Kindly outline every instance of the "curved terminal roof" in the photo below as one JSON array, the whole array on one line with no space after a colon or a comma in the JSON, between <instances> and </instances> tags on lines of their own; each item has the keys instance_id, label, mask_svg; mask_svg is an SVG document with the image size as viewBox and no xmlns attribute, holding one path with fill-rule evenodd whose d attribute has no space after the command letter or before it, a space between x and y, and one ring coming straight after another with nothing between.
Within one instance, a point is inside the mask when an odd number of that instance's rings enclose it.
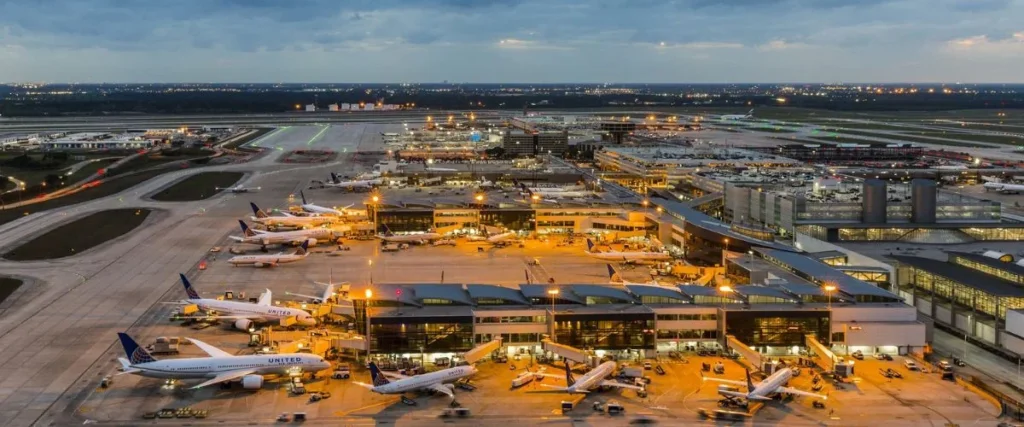
<instances>
[{"instance_id":1,"label":"curved terminal roof","mask_svg":"<svg viewBox=\"0 0 1024 427\"><path fill-rule=\"evenodd\" d=\"M479 284L470 284L465 286L470 298L474 301L483 298L499 299L507 301L511 304L517 304L530 305L530 301L517 289L509 288L495 285Z\"/></svg>"},{"instance_id":2,"label":"curved terminal roof","mask_svg":"<svg viewBox=\"0 0 1024 427\"><path fill-rule=\"evenodd\" d=\"M527 299L534 298L541 298L546 299L551 298L547 291L554 287L550 285L530 284L519 284L520 291ZM565 301L569 301L580 304L584 304L585 300L572 292L572 288L569 286L558 286L556 287L559 291L557 298Z\"/></svg>"},{"instance_id":3,"label":"curved terminal roof","mask_svg":"<svg viewBox=\"0 0 1024 427\"><path fill-rule=\"evenodd\" d=\"M638 302L628 292L616 287L600 285L573 284L561 287L564 289L568 287L575 294L585 300L588 297L600 297L612 299L627 303L634 303Z\"/></svg>"},{"instance_id":4,"label":"curved terminal roof","mask_svg":"<svg viewBox=\"0 0 1024 427\"><path fill-rule=\"evenodd\" d=\"M409 287L418 303L425 299L438 299L449 300L453 302L468 305L474 305L473 301L461 285L451 284L414 284Z\"/></svg>"},{"instance_id":5,"label":"curved terminal roof","mask_svg":"<svg viewBox=\"0 0 1024 427\"><path fill-rule=\"evenodd\" d=\"M788 300L794 302L800 302L800 298L781 289L762 286L750 285L746 286L739 286L733 289L736 293L744 297L755 296L761 296L778 298Z\"/></svg>"},{"instance_id":6,"label":"curved terminal roof","mask_svg":"<svg viewBox=\"0 0 1024 427\"><path fill-rule=\"evenodd\" d=\"M638 298L646 296L653 297L660 297L671 298L686 301L690 301L690 298L683 294L677 289L662 286L650 285L633 284L631 285L625 285L626 290Z\"/></svg>"},{"instance_id":7,"label":"curved terminal roof","mask_svg":"<svg viewBox=\"0 0 1024 427\"><path fill-rule=\"evenodd\" d=\"M899 297L887 291L869 283L852 277L826 264L805 255L792 252L776 250L767 248L756 247L752 250L759 252L769 260L773 260L788 269L805 278L818 282L830 281L835 283L839 291L850 296L864 296L884 298L900 301Z\"/></svg>"}]
</instances>

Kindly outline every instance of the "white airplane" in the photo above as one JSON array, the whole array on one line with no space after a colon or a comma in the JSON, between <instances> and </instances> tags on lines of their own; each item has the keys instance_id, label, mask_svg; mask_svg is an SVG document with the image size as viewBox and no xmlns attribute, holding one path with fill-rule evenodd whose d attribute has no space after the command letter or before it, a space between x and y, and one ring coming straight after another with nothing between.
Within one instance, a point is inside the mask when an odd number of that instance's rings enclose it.
<instances>
[{"instance_id":1,"label":"white airplane","mask_svg":"<svg viewBox=\"0 0 1024 427\"><path fill-rule=\"evenodd\" d=\"M483 236L472 236L468 238L468 241L486 243L498 246L504 246L510 244L514 241L517 234L512 231L496 234L490 234L485 228Z\"/></svg>"},{"instance_id":2,"label":"white airplane","mask_svg":"<svg viewBox=\"0 0 1024 427\"><path fill-rule=\"evenodd\" d=\"M657 280L653 280L649 282L634 282L626 281L616 269L610 264L606 264L609 276L609 283L617 285L638 285L661 286L661 285Z\"/></svg>"},{"instance_id":3,"label":"white airplane","mask_svg":"<svg viewBox=\"0 0 1024 427\"><path fill-rule=\"evenodd\" d=\"M298 324L305 326L316 326L316 319L307 312L296 308L272 306L272 292L268 289L255 304L246 302L201 298L184 275L180 274L180 278L185 289L188 299L176 303L186 305L195 305L208 314L212 312L219 313L215 315L200 316L204 319L210 318L221 319L235 319L234 328L245 331L252 331L256 323L279 322L283 319L294 318Z\"/></svg>"},{"instance_id":4,"label":"white airplane","mask_svg":"<svg viewBox=\"0 0 1024 427\"><path fill-rule=\"evenodd\" d=\"M244 193L260 191L262 187L245 187L240 185L233 187L215 187L216 191L226 190L232 193Z\"/></svg>"},{"instance_id":5,"label":"white airplane","mask_svg":"<svg viewBox=\"0 0 1024 427\"><path fill-rule=\"evenodd\" d=\"M239 243L254 244L262 245L264 247L271 244L300 244L303 242L308 242L310 246L314 246L319 242L326 242L333 241L336 237L333 230L326 228L314 228L283 232L273 232L251 229L242 220L238 220L239 224L242 230L242 236L229 236L229 238Z\"/></svg>"},{"instance_id":6,"label":"white airplane","mask_svg":"<svg viewBox=\"0 0 1024 427\"><path fill-rule=\"evenodd\" d=\"M287 375L296 371L316 372L328 369L332 366L320 356L306 353L286 353L266 355L250 355L236 356L201 341L189 338L190 341L210 356L204 357L157 360L125 333L117 333L128 358L117 358L122 366L123 374L132 374L146 377L170 379L205 379L207 380L190 388L193 389L229 381L240 381L244 389L255 390L262 388L265 375Z\"/></svg>"},{"instance_id":7,"label":"white airplane","mask_svg":"<svg viewBox=\"0 0 1024 427\"><path fill-rule=\"evenodd\" d=\"M588 237L587 242L588 249L585 252L586 254L599 259L610 261L637 262L638 261L664 261L673 259L670 254L663 252L649 252L639 251L621 252L617 251L601 252L594 251L595 245Z\"/></svg>"},{"instance_id":8,"label":"white airplane","mask_svg":"<svg viewBox=\"0 0 1024 427\"><path fill-rule=\"evenodd\" d=\"M585 186L579 185L566 186L548 187L528 187L523 183L518 182L518 180L513 179L513 183L517 186L525 190L541 194L585 191Z\"/></svg>"},{"instance_id":9,"label":"white airplane","mask_svg":"<svg viewBox=\"0 0 1024 427\"><path fill-rule=\"evenodd\" d=\"M308 202L304 195L304 192L300 190L300 195L302 202L301 207L303 211L315 214L323 214L339 216L345 216L344 210L353 206L353 204L348 205L339 209L319 206Z\"/></svg>"},{"instance_id":10,"label":"white airplane","mask_svg":"<svg viewBox=\"0 0 1024 427\"><path fill-rule=\"evenodd\" d=\"M636 390L645 390L644 387L631 384L627 384L605 379L613 374L617 366L616 362L612 361L604 362L582 376L577 380L573 378L568 361L565 361L565 377L567 384L565 387L553 386L546 384L542 384L542 386L554 389L555 392L565 392L571 394L580 394L589 393L598 387L609 387L626 388ZM558 375L537 372L533 375L560 378ZM547 391L528 391L528 393L543 393Z\"/></svg>"},{"instance_id":11,"label":"white airplane","mask_svg":"<svg viewBox=\"0 0 1024 427\"><path fill-rule=\"evenodd\" d=\"M323 293L319 296L306 295L288 292L286 292L286 295L302 297L310 299L313 304L320 304L333 299L336 295L336 286L331 279L328 283L318 282L314 281L313 283L324 287ZM349 286L351 282L342 282L337 285Z\"/></svg>"},{"instance_id":12,"label":"white airplane","mask_svg":"<svg viewBox=\"0 0 1024 427\"><path fill-rule=\"evenodd\" d=\"M938 170L957 171L961 171L969 169L966 165L958 164L953 165L940 165L932 168Z\"/></svg>"},{"instance_id":13,"label":"white airplane","mask_svg":"<svg viewBox=\"0 0 1024 427\"><path fill-rule=\"evenodd\" d=\"M375 187L383 184L383 179L378 177L370 179L364 179L348 181L341 181L333 171L331 174L331 182L325 183L326 187L347 189L352 190L369 190Z\"/></svg>"},{"instance_id":14,"label":"white airplane","mask_svg":"<svg viewBox=\"0 0 1024 427\"><path fill-rule=\"evenodd\" d=\"M269 255L241 255L230 258L227 262L235 266L244 265L251 265L255 267L274 267L278 265L300 261L304 259L309 255L308 250L309 240L302 242L293 254L286 254L282 252L277 254Z\"/></svg>"},{"instance_id":15,"label":"white airplane","mask_svg":"<svg viewBox=\"0 0 1024 427\"><path fill-rule=\"evenodd\" d=\"M1024 191L1024 185L1008 183L996 182L985 182L983 186L986 192L992 190L1002 193L1007 194L1018 194L1022 191Z\"/></svg>"},{"instance_id":16,"label":"white airplane","mask_svg":"<svg viewBox=\"0 0 1024 427\"><path fill-rule=\"evenodd\" d=\"M470 365L459 366L425 374L413 376L405 376L391 373L385 374L380 370L374 362L369 362L372 385L360 382L354 383L370 390L375 393L384 394L401 394L414 391L427 390L448 395L454 402L454 385L448 384L463 378L471 376L477 373L477 369ZM387 376L398 378L395 380L388 380Z\"/></svg>"},{"instance_id":17,"label":"white airplane","mask_svg":"<svg viewBox=\"0 0 1024 427\"><path fill-rule=\"evenodd\" d=\"M254 214L251 218L254 222L270 226L287 226L304 228L317 226L337 222L336 218L328 216L296 216L282 212L279 216L270 216L253 203L249 203Z\"/></svg>"},{"instance_id":18,"label":"white airplane","mask_svg":"<svg viewBox=\"0 0 1024 427\"><path fill-rule=\"evenodd\" d=\"M737 114L721 115L719 119L723 121L734 120L744 120L753 118L754 109L752 109L746 114Z\"/></svg>"},{"instance_id":19,"label":"white airplane","mask_svg":"<svg viewBox=\"0 0 1024 427\"><path fill-rule=\"evenodd\" d=\"M385 229L385 234L378 234L378 238L385 242L392 243L408 243L423 244L443 237L440 233L430 232L416 234L398 235L392 233L385 223L383 225Z\"/></svg>"},{"instance_id":20,"label":"white airplane","mask_svg":"<svg viewBox=\"0 0 1024 427\"><path fill-rule=\"evenodd\" d=\"M785 386L793 376L792 369L785 367L780 369L771 375L755 385L751 379L749 371L746 371L746 382L722 379L710 377L704 377L704 381L713 381L747 387L747 393L743 393L723 390L719 390L719 394L729 397L737 397L746 399L748 401L768 401L772 400L772 395L779 393L785 393L818 398L826 400L828 396L803 391Z\"/></svg>"}]
</instances>

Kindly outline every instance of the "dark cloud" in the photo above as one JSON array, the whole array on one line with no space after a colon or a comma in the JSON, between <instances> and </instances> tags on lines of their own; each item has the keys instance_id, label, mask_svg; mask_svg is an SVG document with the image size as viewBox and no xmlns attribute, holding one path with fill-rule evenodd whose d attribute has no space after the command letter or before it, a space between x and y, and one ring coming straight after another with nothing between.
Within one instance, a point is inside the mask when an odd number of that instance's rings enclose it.
<instances>
[{"instance_id":1,"label":"dark cloud","mask_svg":"<svg viewBox=\"0 0 1024 427\"><path fill-rule=\"evenodd\" d=\"M12 0L0 2L0 48L19 53L21 62L6 61L0 72L0 80L32 74L28 67L84 50L107 51L110 74L127 77L133 68L113 66L133 58L212 57L221 63L244 64L258 72L261 64L271 71L286 59L301 62L301 56L317 51L372 52L374 60L388 66L418 57L425 66L408 69L402 80L420 80L422 76L456 79L447 75L475 71L488 74L487 80L514 72L552 74L551 80L573 80L574 72L600 79L648 75L664 81L679 66L695 67L696 57L685 50L701 49L699 64L711 75L726 75L739 65L751 65L758 47L771 46L775 54L785 50L786 61L766 68L804 73L822 69L823 77L845 69L862 71L865 52L883 58L931 55L915 63L943 60L941 49L950 40L985 35L995 38L1024 30L1024 0L472 0L185 0L163 1L102 0ZM827 51L836 65L805 67L821 57ZM606 58L614 53L620 59L610 66ZM749 66L744 73L758 73L759 66ZM72 81L75 69L62 69ZM873 67L896 66L874 61ZM499 40L515 40L502 46Z\"/></svg>"}]
</instances>

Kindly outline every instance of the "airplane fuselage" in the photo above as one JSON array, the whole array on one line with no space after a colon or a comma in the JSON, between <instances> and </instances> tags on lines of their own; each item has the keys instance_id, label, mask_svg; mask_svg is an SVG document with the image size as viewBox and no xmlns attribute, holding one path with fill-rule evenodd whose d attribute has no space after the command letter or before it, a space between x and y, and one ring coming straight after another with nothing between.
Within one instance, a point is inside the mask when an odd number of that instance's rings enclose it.
<instances>
[{"instance_id":1,"label":"airplane fuselage","mask_svg":"<svg viewBox=\"0 0 1024 427\"><path fill-rule=\"evenodd\" d=\"M585 393L595 388L609 376L613 373L616 368L616 362L612 361L608 361L601 364L576 380L572 386L567 387L566 391L570 393Z\"/></svg>"},{"instance_id":2,"label":"airplane fuselage","mask_svg":"<svg viewBox=\"0 0 1024 427\"><path fill-rule=\"evenodd\" d=\"M301 323L308 323L312 318L309 314L303 310L295 308L261 305L244 302L232 301L225 301L213 299L199 299L197 300L187 300L188 303L197 305L200 309L206 312L213 311L227 315L240 316L245 316L251 320L265 322L274 321L278 321L285 318L294 317Z\"/></svg>"},{"instance_id":3,"label":"airplane fuselage","mask_svg":"<svg viewBox=\"0 0 1024 427\"><path fill-rule=\"evenodd\" d=\"M769 399L772 394L775 394L777 389L781 386L785 386L792 377L792 370L789 368L782 368L757 384L753 390L749 391L748 395L748 399L753 400L764 400Z\"/></svg>"},{"instance_id":4,"label":"airplane fuselage","mask_svg":"<svg viewBox=\"0 0 1024 427\"><path fill-rule=\"evenodd\" d=\"M282 232L257 232L256 235L243 237L240 243L257 244L262 245L300 242L312 238L318 241L327 241L333 238L333 231L329 229L321 228L308 229Z\"/></svg>"},{"instance_id":5,"label":"airplane fuselage","mask_svg":"<svg viewBox=\"0 0 1024 427\"><path fill-rule=\"evenodd\" d=\"M377 236L382 240L386 242L413 243L420 243L439 239L443 236L437 233L424 233L420 234L400 235L392 235L388 236L384 235Z\"/></svg>"},{"instance_id":6,"label":"airplane fuselage","mask_svg":"<svg viewBox=\"0 0 1024 427\"><path fill-rule=\"evenodd\" d=\"M168 359L145 363L130 365L130 368L139 370L133 374L147 377L169 379L207 379L215 377L222 373L246 369L254 369L256 375L283 375L296 370L308 372L315 372L331 368L329 364L320 357L309 354L276 354L274 355L255 355L241 356Z\"/></svg>"},{"instance_id":7,"label":"airplane fuselage","mask_svg":"<svg viewBox=\"0 0 1024 427\"><path fill-rule=\"evenodd\" d=\"M648 260L652 261L669 260L673 259L669 253L656 252L587 252L587 254L598 259L613 261L635 261Z\"/></svg>"},{"instance_id":8,"label":"airplane fuselage","mask_svg":"<svg viewBox=\"0 0 1024 427\"><path fill-rule=\"evenodd\" d=\"M314 216L269 216L260 218L254 217L250 218L254 221L266 225L279 225L303 227L308 226L317 226L334 222L336 220L332 217Z\"/></svg>"},{"instance_id":9,"label":"airplane fuselage","mask_svg":"<svg viewBox=\"0 0 1024 427\"><path fill-rule=\"evenodd\" d=\"M236 256L229 259L228 262L233 265L274 265L290 263L300 261L306 257L302 255L286 254L279 255L246 255Z\"/></svg>"},{"instance_id":10,"label":"airplane fuselage","mask_svg":"<svg viewBox=\"0 0 1024 427\"><path fill-rule=\"evenodd\" d=\"M441 384L450 383L477 373L477 369L472 366L458 366L458 367L446 369L439 371L396 380L383 385L373 387L371 391L381 394L395 394L408 392L417 390L437 384Z\"/></svg>"}]
</instances>

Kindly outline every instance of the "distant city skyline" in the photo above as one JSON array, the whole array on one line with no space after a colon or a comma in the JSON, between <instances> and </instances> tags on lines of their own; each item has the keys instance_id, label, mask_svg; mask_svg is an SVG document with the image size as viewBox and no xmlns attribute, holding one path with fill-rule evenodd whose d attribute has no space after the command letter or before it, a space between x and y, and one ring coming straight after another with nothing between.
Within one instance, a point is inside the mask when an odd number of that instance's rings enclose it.
<instances>
[{"instance_id":1,"label":"distant city skyline","mask_svg":"<svg viewBox=\"0 0 1024 427\"><path fill-rule=\"evenodd\" d=\"M302 82L603 83L913 82L1024 83L1024 0L605 0L601 1L469 0L355 0L351 1L197 0L143 3L111 0L73 1L69 0L19 1L0 3L0 82Z\"/></svg>"}]
</instances>

